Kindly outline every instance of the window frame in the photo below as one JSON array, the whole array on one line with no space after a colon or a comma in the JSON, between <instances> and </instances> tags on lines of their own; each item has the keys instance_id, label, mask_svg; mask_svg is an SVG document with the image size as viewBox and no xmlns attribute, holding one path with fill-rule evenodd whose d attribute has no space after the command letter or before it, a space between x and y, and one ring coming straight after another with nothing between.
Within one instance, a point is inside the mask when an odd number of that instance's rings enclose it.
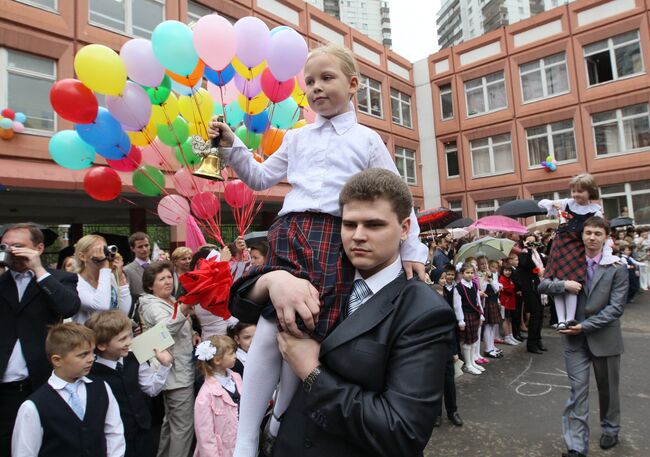
<instances>
[{"instance_id":1,"label":"window frame","mask_svg":"<svg viewBox=\"0 0 650 457\"><path fill-rule=\"evenodd\" d=\"M635 42L634 40L629 41L616 45L613 44L613 39L619 36L631 32L627 31L604 39L583 45L583 59L585 67L585 72L587 88L595 87L604 84L610 83L645 74L645 63L643 57L643 49L640 34L640 30L636 28L637 38L636 42L638 42L640 51L639 53L641 61L641 71L633 74L618 77L618 71L616 64L615 49L629 45ZM610 68L612 71L613 78L610 80L597 83L591 84L589 79L589 66L587 62L587 57L604 51L595 51L589 54L585 53L585 48L603 42L607 42L607 47L606 48L609 54L610 64Z\"/></svg>"},{"instance_id":2,"label":"window frame","mask_svg":"<svg viewBox=\"0 0 650 457\"><path fill-rule=\"evenodd\" d=\"M446 121L454 119L454 108L453 95L452 84L448 83L441 86L439 86L440 108L441 121ZM451 117L446 117L444 116L442 96L448 94L451 101Z\"/></svg>"},{"instance_id":3,"label":"window frame","mask_svg":"<svg viewBox=\"0 0 650 457\"><path fill-rule=\"evenodd\" d=\"M514 172L514 164L512 146L512 134L509 132L475 139L475 140L470 141L470 157L472 168L472 178L481 178L502 175L512 173ZM506 134L511 138L507 144L510 144L511 164L511 169L495 172L495 166L496 162L494 156L494 143L492 139L494 136L503 135ZM474 166L474 149L472 146L472 142L487 139L488 141L488 151L490 162L491 173L476 174ZM496 145L506 144L506 141L500 143L496 143ZM482 150L484 147L481 147Z\"/></svg>"},{"instance_id":4,"label":"window frame","mask_svg":"<svg viewBox=\"0 0 650 457\"><path fill-rule=\"evenodd\" d=\"M455 179L460 177L460 169L459 152L458 145L456 141L451 141L445 142L443 144L445 160L446 176L449 179ZM449 168L449 154L453 152L457 153L456 154L456 165L458 170L458 174L454 175L450 175ZM447 149L452 144L454 145L453 149Z\"/></svg>"},{"instance_id":5,"label":"window frame","mask_svg":"<svg viewBox=\"0 0 650 457\"><path fill-rule=\"evenodd\" d=\"M609 110L592 113L590 114L591 120L591 128L594 147L595 158L597 159L617 156L629 154L633 154L650 150L650 145L642 148L632 149L626 149L623 143L625 140L624 121L644 117L644 116L648 117L649 129L650 134L650 103L638 103L617 108L614 110ZM595 128L596 126L611 124L611 121L601 121L594 125L593 116L597 114L607 113L613 111L615 112L618 137L618 144L619 148L623 147L621 151L604 154L598 154L596 133ZM647 109L645 113L631 116L623 117L622 110L636 105L645 105Z\"/></svg>"},{"instance_id":6,"label":"window frame","mask_svg":"<svg viewBox=\"0 0 650 457\"><path fill-rule=\"evenodd\" d=\"M546 56L543 58L527 62L519 65L519 79L521 92L521 96L523 104L533 103L542 100L552 98L568 94L571 90L569 74L569 70L567 65L566 52L562 52ZM546 75L546 70L560 65L564 65L566 71L567 81L567 90L562 92L548 94L548 85ZM542 84L542 89L543 95L540 97L526 100L524 97L525 92L524 89L523 76L534 73L536 72L541 72L542 76L541 80ZM562 62L553 63L547 66L545 60L561 54L565 57ZM522 66L533 63L534 62L541 62L538 68L522 72Z\"/></svg>"},{"instance_id":7,"label":"window frame","mask_svg":"<svg viewBox=\"0 0 650 457\"><path fill-rule=\"evenodd\" d=\"M360 90L365 89L366 95L366 99L368 102L368 111L363 110L360 106L357 94L357 109L361 112L367 115L380 119L384 119L383 112L383 107L382 84L381 82L360 73L359 78L359 87L357 92L362 91ZM370 94L371 91L376 91L379 95L379 115L372 113L371 99ZM372 88L370 82L373 81L379 85L379 89ZM392 112L391 117L392 119Z\"/></svg>"},{"instance_id":8,"label":"window frame","mask_svg":"<svg viewBox=\"0 0 650 457\"><path fill-rule=\"evenodd\" d=\"M553 143L553 136L556 134L565 133L571 131L573 135L575 158L567 160L557 161L559 164L574 163L578 161L577 146L575 132L575 125L572 118L570 118L551 123L537 125L525 128L524 130L526 142L527 153L529 165L528 169L539 169L543 168L539 163L533 164L531 161L531 154L529 146L529 139L536 139L544 137L551 143L547 143L552 146L549 150L553 152L553 157L555 157L555 146ZM568 121L569 120L573 123L570 129L566 129L554 131L552 129L552 125L562 122ZM542 125L546 127L546 133L531 136L528 134L528 130L534 128L542 127Z\"/></svg>"},{"instance_id":9,"label":"window frame","mask_svg":"<svg viewBox=\"0 0 650 457\"><path fill-rule=\"evenodd\" d=\"M132 38L142 38L150 40L152 36L141 36L133 33L133 5L136 0L121 0L124 10L124 22L125 30L120 30L110 26L92 21L91 16L91 0L88 0L88 24L100 28L125 36ZM166 0L149 0L161 5L162 17L161 22L166 20Z\"/></svg>"},{"instance_id":10,"label":"window frame","mask_svg":"<svg viewBox=\"0 0 650 457\"><path fill-rule=\"evenodd\" d=\"M624 187L623 191L619 191L610 193L603 193L601 188L599 188L599 196L601 201L603 201L603 214L605 210L605 207L603 199L607 198L626 197L626 205L628 209L628 215L634 220L634 213L635 215L633 197L639 195L648 194L650 193L650 189L646 189L632 190L632 183L637 181L629 182L622 183ZM608 185L603 187L609 187Z\"/></svg>"},{"instance_id":11,"label":"window frame","mask_svg":"<svg viewBox=\"0 0 650 457\"><path fill-rule=\"evenodd\" d=\"M46 11L56 13L60 12L59 11L59 0L54 0L54 7L52 8L49 7L41 4L39 4L37 0L14 0L18 3L24 4L24 5L37 8Z\"/></svg>"},{"instance_id":12,"label":"window frame","mask_svg":"<svg viewBox=\"0 0 650 457\"><path fill-rule=\"evenodd\" d=\"M403 165L404 174L403 176L400 174L401 179L408 185L413 186L417 186L418 183L417 178L417 172L416 151L405 147L399 146L395 146L395 152L394 157L396 162L399 160L403 161ZM406 161L413 161L413 166L414 176L412 177L408 176L408 168L406 165ZM412 157L407 157L407 152L412 153Z\"/></svg>"},{"instance_id":13,"label":"window frame","mask_svg":"<svg viewBox=\"0 0 650 457\"><path fill-rule=\"evenodd\" d=\"M506 81L504 69L499 71L490 73L477 78L475 78L463 82L464 93L465 95L466 114L468 119L477 117L500 111L504 110L508 108L508 96L506 88ZM484 105L487 109L488 105L488 86L502 83L503 85L505 103L504 106L495 109L491 109L473 114L469 114L469 106L467 94L467 83L478 80L481 79L481 85L469 90L475 91L480 87L482 90ZM501 79L497 81L493 81L488 83L486 78L499 73L501 73Z\"/></svg>"},{"instance_id":14,"label":"window frame","mask_svg":"<svg viewBox=\"0 0 650 457\"><path fill-rule=\"evenodd\" d=\"M57 60L49 57L14 49L0 47L0 81L2 85L0 87L0 106L9 106L9 72L17 74L49 81L53 84L57 81ZM40 58L44 58L52 61L52 75L21 69L9 69L8 55L10 50L11 51L27 55L32 55ZM53 136L58 130L58 117L56 111L52 110L53 114L53 125L52 130L47 130L31 128L26 127L22 133L37 136ZM48 98L44 103L50 106Z\"/></svg>"},{"instance_id":15,"label":"window frame","mask_svg":"<svg viewBox=\"0 0 650 457\"><path fill-rule=\"evenodd\" d=\"M507 197L490 199L482 200L475 201L475 213L476 219L487 216L495 214L499 207L508 202L517 199L517 195L512 197ZM479 212L479 203L483 203L485 202L492 202L492 207L488 208L482 208ZM483 212L487 213L488 212L492 212L491 214L487 214L482 216L478 214Z\"/></svg>"},{"instance_id":16,"label":"window frame","mask_svg":"<svg viewBox=\"0 0 650 457\"><path fill-rule=\"evenodd\" d=\"M391 119L393 123L401 126L406 128L413 129L412 116L412 109L411 96L405 93L391 87L390 89L391 107ZM393 117L393 103L398 103L399 109L398 111L400 120L397 123ZM403 105L407 105L409 114L408 124L404 123L402 112ZM393 96L393 92L397 93L397 96ZM408 101L404 100L404 97L408 98Z\"/></svg>"}]
</instances>

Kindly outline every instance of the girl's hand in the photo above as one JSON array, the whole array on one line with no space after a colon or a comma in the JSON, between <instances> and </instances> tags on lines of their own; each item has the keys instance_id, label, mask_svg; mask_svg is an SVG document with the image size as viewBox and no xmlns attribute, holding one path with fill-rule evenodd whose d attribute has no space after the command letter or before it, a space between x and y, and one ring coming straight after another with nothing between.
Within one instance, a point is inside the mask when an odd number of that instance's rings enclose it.
<instances>
[{"instance_id":1,"label":"girl's hand","mask_svg":"<svg viewBox=\"0 0 650 457\"><path fill-rule=\"evenodd\" d=\"M208 137L212 140L218 140L218 147L232 147L234 140L234 133L226 123L217 121L218 117L214 116L211 120L208 126Z\"/></svg>"},{"instance_id":2,"label":"girl's hand","mask_svg":"<svg viewBox=\"0 0 650 457\"><path fill-rule=\"evenodd\" d=\"M553 203L553 207L558 210L562 210L562 207L561 202L557 201L554 201Z\"/></svg>"},{"instance_id":3,"label":"girl's hand","mask_svg":"<svg viewBox=\"0 0 650 457\"><path fill-rule=\"evenodd\" d=\"M192 344L194 347L198 346L201 342L201 338L199 334L195 332L192 336Z\"/></svg>"},{"instance_id":4,"label":"girl's hand","mask_svg":"<svg viewBox=\"0 0 650 457\"><path fill-rule=\"evenodd\" d=\"M466 327L465 325L458 325L460 331L464 331Z\"/></svg>"}]
</instances>

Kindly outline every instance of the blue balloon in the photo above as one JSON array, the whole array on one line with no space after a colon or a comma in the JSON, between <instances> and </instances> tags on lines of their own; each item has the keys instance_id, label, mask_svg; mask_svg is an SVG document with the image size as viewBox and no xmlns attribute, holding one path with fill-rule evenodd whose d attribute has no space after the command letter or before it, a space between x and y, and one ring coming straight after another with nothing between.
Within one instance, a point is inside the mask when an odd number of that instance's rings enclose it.
<instances>
[{"instance_id":1,"label":"blue balloon","mask_svg":"<svg viewBox=\"0 0 650 457\"><path fill-rule=\"evenodd\" d=\"M95 148L96 152L106 159L113 160L119 160L125 157L129 154L131 147L131 143L130 139L126 133L122 132L122 134L118 142L114 144L107 146L97 147Z\"/></svg>"},{"instance_id":2,"label":"blue balloon","mask_svg":"<svg viewBox=\"0 0 650 457\"><path fill-rule=\"evenodd\" d=\"M214 84L218 86L223 86L232 80L235 74L235 68L230 64L222 70L218 71L214 70L206 65L204 71L204 77Z\"/></svg>"},{"instance_id":3,"label":"blue balloon","mask_svg":"<svg viewBox=\"0 0 650 457\"><path fill-rule=\"evenodd\" d=\"M186 25L178 21L172 20L167 20L157 25L153 31L151 39L153 51L156 58L163 66L172 72L182 76L186 76L190 75L198 63L199 57L194 48L192 30Z\"/></svg>"},{"instance_id":4,"label":"blue balloon","mask_svg":"<svg viewBox=\"0 0 650 457\"><path fill-rule=\"evenodd\" d=\"M95 121L89 124L76 124L75 129L81 138L87 143L95 147L104 147L114 145L118 143L123 132L120 124L106 108L100 107Z\"/></svg>"},{"instance_id":5,"label":"blue balloon","mask_svg":"<svg viewBox=\"0 0 650 457\"><path fill-rule=\"evenodd\" d=\"M0 119L0 128L5 129L11 129L12 127L12 120L9 118L2 118L4 119Z\"/></svg>"},{"instance_id":6,"label":"blue balloon","mask_svg":"<svg viewBox=\"0 0 650 457\"><path fill-rule=\"evenodd\" d=\"M278 26L270 30L270 32L271 36L272 36L279 32L283 30L294 30L290 27L286 26L282 25L283 26Z\"/></svg>"},{"instance_id":7,"label":"blue balloon","mask_svg":"<svg viewBox=\"0 0 650 457\"><path fill-rule=\"evenodd\" d=\"M253 115L246 115L244 121L245 126L248 130L257 134L263 133L269 128L270 124L268 117L268 110L266 109L259 114Z\"/></svg>"},{"instance_id":8,"label":"blue balloon","mask_svg":"<svg viewBox=\"0 0 650 457\"><path fill-rule=\"evenodd\" d=\"M171 87L173 91L180 95L189 96L197 92L201 88L202 80L199 81L195 86L191 88L179 83L172 79L171 82Z\"/></svg>"},{"instance_id":9,"label":"blue balloon","mask_svg":"<svg viewBox=\"0 0 650 457\"><path fill-rule=\"evenodd\" d=\"M226 123L232 128L236 127L244 120L245 114L241 108L238 101L236 100L226 105L225 110Z\"/></svg>"},{"instance_id":10,"label":"blue balloon","mask_svg":"<svg viewBox=\"0 0 650 457\"><path fill-rule=\"evenodd\" d=\"M19 122L23 124L26 122L27 118L25 114L21 112L16 112L15 115L14 121L15 121Z\"/></svg>"},{"instance_id":11,"label":"blue balloon","mask_svg":"<svg viewBox=\"0 0 650 457\"><path fill-rule=\"evenodd\" d=\"M77 132L70 130L63 130L54 134L49 141L48 148L52 159L59 165L67 169L78 170L89 168L94 163L95 153L92 146L87 143L80 138Z\"/></svg>"}]
</instances>

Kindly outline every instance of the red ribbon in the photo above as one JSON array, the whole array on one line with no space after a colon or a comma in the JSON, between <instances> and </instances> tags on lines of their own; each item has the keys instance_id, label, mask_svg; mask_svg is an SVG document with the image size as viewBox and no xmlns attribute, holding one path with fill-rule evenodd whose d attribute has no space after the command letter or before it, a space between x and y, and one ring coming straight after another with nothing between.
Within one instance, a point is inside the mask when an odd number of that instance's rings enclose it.
<instances>
[{"instance_id":1,"label":"red ribbon","mask_svg":"<svg viewBox=\"0 0 650 457\"><path fill-rule=\"evenodd\" d=\"M179 302L191 305L201 304L200 306L217 316L228 319L231 315L228 309L228 299L231 286L233 281L228 262L219 262L212 260L200 259L195 270L189 272L180 276L179 280L186 292L183 296L179 298Z\"/></svg>"}]
</instances>

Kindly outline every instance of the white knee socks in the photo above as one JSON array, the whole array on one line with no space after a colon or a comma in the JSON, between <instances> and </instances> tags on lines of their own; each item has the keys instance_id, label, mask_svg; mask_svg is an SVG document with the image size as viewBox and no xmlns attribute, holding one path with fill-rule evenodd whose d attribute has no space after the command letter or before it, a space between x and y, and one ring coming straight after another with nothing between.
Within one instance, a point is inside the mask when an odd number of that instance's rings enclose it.
<instances>
[{"instance_id":1,"label":"white knee socks","mask_svg":"<svg viewBox=\"0 0 650 457\"><path fill-rule=\"evenodd\" d=\"M270 433L274 436L277 436L281 422L275 418L281 418L288 407L299 385L300 380L294 373L288 364L283 360L280 381L279 392L276 398L269 428Z\"/></svg>"}]
</instances>

